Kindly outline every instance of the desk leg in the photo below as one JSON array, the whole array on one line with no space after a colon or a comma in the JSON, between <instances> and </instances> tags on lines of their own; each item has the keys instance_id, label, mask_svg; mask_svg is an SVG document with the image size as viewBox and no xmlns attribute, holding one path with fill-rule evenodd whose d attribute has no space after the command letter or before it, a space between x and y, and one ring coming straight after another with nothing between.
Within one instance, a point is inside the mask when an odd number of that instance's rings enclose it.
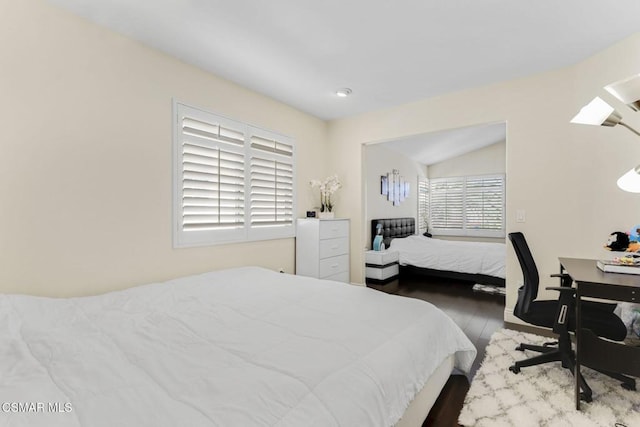
<instances>
[{"instance_id":1,"label":"desk leg","mask_svg":"<svg viewBox=\"0 0 640 427\"><path fill-rule=\"evenodd\" d=\"M576 295L575 300L576 308L575 306L576 312L575 337L576 341L575 364L574 381L575 379L575 400L576 410L580 410L580 400L581 396L580 381L581 376L580 363L580 348L581 332L581 302L580 287L578 283L576 283Z\"/></svg>"}]
</instances>

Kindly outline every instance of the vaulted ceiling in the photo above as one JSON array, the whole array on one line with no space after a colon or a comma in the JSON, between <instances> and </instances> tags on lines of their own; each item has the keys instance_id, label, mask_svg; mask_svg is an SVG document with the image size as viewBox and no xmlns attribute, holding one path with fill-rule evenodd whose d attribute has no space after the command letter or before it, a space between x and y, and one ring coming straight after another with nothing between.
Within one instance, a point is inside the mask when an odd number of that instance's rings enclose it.
<instances>
[{"instance_id":1,"label":"vaulted ceiling","mask_svg":"<svg viewBox=\"0 0 640 427\"><path fill-rule=\"evenodd\" d=\"M640 13L639 0L445 0L325 0L321 1L295 0L194 0L172 1L144 0L47 0L52 3L192 64L323 119L335 119L500 81L522 77L573 64L636 32ZM345 98L336 97L335 90L345 87L352 89L352 94Z\"/></svg>"}]
</instances>

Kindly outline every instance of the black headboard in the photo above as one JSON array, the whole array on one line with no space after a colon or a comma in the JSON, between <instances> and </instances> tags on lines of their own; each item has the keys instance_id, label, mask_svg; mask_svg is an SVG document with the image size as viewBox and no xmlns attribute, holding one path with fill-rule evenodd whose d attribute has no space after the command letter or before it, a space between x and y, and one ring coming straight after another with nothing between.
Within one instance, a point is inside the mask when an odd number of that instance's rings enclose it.
<instances>
[{"instance_id":1,"label":"black headboard","mask_svg":"<svg viewBox=\"0 0 640 427\"><path fill-rule=\"evenodd\" d=\"M415 218L411 217L406 217L404 218L378 219L373 219L371 222L371 239L372 243L377 233L377 225L382 223L382 228L385 247L389 247L390 243L393 238L398 238L410 236L415 234Z\"/></svg>"}]
</instances>

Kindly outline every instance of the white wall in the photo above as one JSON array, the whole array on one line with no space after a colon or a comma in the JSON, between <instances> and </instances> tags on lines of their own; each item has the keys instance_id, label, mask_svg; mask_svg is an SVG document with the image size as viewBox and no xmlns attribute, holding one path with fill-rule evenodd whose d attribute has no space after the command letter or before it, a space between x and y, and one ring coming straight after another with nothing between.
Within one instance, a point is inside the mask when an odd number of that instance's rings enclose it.
<instances>
[{"instance_id":1,"label":"white wall","mask_svg":"<svg viewBox=\"0 0 640 427\"><path fill-rule=\"evenodd\" d=\"M502 141L444 161L429 165L428 178L439 178L493 174L504 174L506 171L506 141Z\"/></svg>"},{"instance_id":2,"label":"white wall","mask_svg":"<svg viewBox=\"0 0 640 427\"><path fill-rule=\"evenodd\" d=\"M620 191L615 184L619 176L640 162L640 145L637 137L622 127L608 128L569 124L570 120L580 108L598 94L620 110L631 126L640 128L640 114L633 112L615 100L602 89L606 84L640 72L640 56L633 53L640 51L640 34L636 34L583 62L570 67L521 79L494 84L331 122L329 129L330 154L337 169L345 179L346 202L338 208L338 213L348 213L352 220L352 281L362 281L364 264L361 245L364 240L363 197L358 183L362 172L362 164L358 163L361 145L375 141L383 141L405 136L490 122L507 121L506 171L507 175L507 232L521 231L526 234L544 282L556 284L544 277L559 270L558 256L599 258L609 233L619 229L625 230L636 224L640 205L640 196ZM516 299L516 290L522 276L513 251L509 250L507 264L507 319ZM518 208L526 211L526 223L516 223L515 213ZM542 291L541 296L555 298L555 294Z\"/></svg>"},{"instance_id":3,"label":"white wall","mask_svg":"<svg viewBox=\"0 0 640 427\"><path fill-rule=\"evenodd\" d=\"M365 247L371 248L370 220L377 218L389 218L410 217L417 218L417 177L426 177L427 167L395 151L385 147L384 144L370 144L365 147L364 155L365 173L366 221L367 226ZM395 168L410 184L410 195L396 207L380 192L380 177L392 172Z\"/></svg>"},{"instance_id":4,"label":"white wall","mask_svg":"<svg viewBox=\"0 0 640 427\"><path fill-rule=\"evenodd\" d=\"M251 263L272 268L284 267L289 273L294 270L294 239L177 250L172 249L171 202L172 171L171 167L172 98L248 123L296 138L298 163L299 215L316 202L307 181L326 175L326 123L273 100L216 77L54 7L41 0L2 1L0 5L0 84L2 129L0 167L0 292L15 292L57 296L91 294L203 271Z\"/></svg>"}]
</instances>

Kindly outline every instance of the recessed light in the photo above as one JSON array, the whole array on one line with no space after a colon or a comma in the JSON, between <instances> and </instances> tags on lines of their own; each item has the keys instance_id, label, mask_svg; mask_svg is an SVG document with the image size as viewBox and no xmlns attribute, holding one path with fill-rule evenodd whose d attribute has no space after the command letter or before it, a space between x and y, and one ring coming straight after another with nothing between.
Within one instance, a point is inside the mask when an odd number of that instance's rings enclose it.
<instances>
[{"instance_id":1,"label":"recessed light","mask_svg":"<svg viewBox=\"0 0 640 427\"><path fill-rule=\"evenodd\" d=\"M336 91L336 95L339 97L345 97L349 96L352 92L353 91L349 88L343 88Z\"/></svg>"}]
</instances>

